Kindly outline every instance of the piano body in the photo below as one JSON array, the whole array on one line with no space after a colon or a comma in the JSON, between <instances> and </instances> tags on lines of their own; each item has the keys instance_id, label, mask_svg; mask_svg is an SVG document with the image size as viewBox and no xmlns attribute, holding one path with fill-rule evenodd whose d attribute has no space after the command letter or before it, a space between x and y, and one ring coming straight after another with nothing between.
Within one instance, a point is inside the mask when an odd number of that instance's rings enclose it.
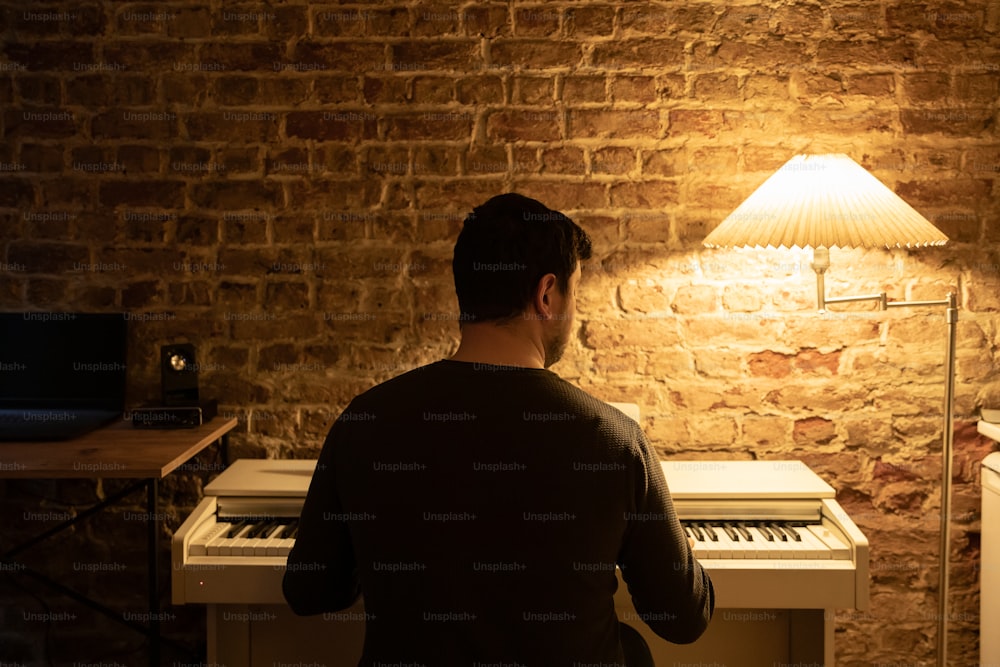
<instances>
[{"instance_id":1,"label":"piano body","mask_svg":"<svg viewBox=\"0 0 1000 667\"><path fill-rule=\"evenodd\" d=\"M834 665L833 609L867 609L869 593L868 540L834 500L834 490L799 461L673 461L661 463L682 524L695 542L694 553L710 573L716 589L716 613L706 634L692 645L674 645L655 636L639 618L620 576L614 604L620 619L638 629L648 641L657 665L692 663L771 667L775 664ZM362 600L344 611L311 617L297 617L286 607L280 585L296 524L316 461L240 459L205 488L206 496L175 534L172 543L172 591L174 604L207 604L208 664L255 665L296 662L355 667L362 648L365 613Z\"/></svg>"}]
</instances>

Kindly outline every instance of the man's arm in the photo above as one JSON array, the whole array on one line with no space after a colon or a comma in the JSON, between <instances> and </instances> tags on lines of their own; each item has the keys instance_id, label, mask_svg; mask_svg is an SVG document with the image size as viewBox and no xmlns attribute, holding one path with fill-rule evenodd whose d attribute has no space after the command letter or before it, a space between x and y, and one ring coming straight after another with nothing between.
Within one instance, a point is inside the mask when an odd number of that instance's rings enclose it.
<instances>
[{"instance_id":1,"label":"man's arm","mask_svg":"<svg viewBox=\"0 0 1000 667\"><path fill-rule=\"evenodd\" d=\"M357 598L360 592L355 556L348 528L337 492L334 470L334 449L337 445L338 436L342 436L343 424L338 420L331 430L324 445L303 506L295 545L289 555L282 585L285 599L296 614L307 615L340 610L350 606Z\"/></svg>"},{"instance_id":2,"label":"man's arm","mask_svg":"<svg viewBox=\"0 0 1000 667\"><path fill-rule=\"evenodd\" d=\"M694 557L676 514L659 461L651 452L647 440L639 431L640 457L634 474L635 514L629 517L622 548L619 555L619 564L637 612L656 634L671 642L685 644L697 640L706 629L714 611L714 590L710 577Z\"/></svg>"}]
</instances>

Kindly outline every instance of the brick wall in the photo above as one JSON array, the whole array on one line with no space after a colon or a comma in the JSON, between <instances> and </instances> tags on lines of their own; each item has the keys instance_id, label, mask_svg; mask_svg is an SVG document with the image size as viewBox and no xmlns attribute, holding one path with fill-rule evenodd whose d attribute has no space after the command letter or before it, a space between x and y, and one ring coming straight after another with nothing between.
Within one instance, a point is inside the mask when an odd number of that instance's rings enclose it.
<instances>
[{"instance_id":1,"label":"brick wall","mask_svg":"<svg viewBox=\"0 0 1000 667\"><path fill-rule=\"evenodd\" d=\"M1000 6L992 2L575 2L438 4L400 1L367 4L155 3L3 3L0 66L0 309L125 310L131 318L130 395L136 403L158 395L157 349L166 342L192 341L201 353L203 390L240 422L231 444L235 457L314 457L331 422L354 394L409 368L449 355L459 340L449 256L465 212L495 193L517 189L575 217L596 239L595 258L585 266L577 334L557 372L604 399L639 402L647 432L664 458L802 458L838 490L838 499L871 540L871 611L837 611L838 665L921 664L934 659L944 317L941 311L874 312L864 305L816 315L812 272L803 251L704 251L702 238L776 168L797 153L847 152L952 237L941 250L832 252L831 295L887 291L892 298L938 299L952 289L960 298L951 653L955 664L975 664L978 644L979 460L995 446L975 434L976 405L1000 377L1000 248L997 115L1000 74ZM82 587L102 586L100 576L72 563L110 561L141 567L142 534L120 514L69 537L61 554L36 552ZM5 507L24 519L8 529L16 537L50 525L38 508L73 513L114 485L1 482ZM41 606L6 578L3 613L26 639L6 641L11 660L39 661L46 624L19 612ZM218 466L211 455L168 479L163 492L171 529L181 522ZM111 629L94 640L93 621L50 621L52 635L127 652L137 647ZM183 641L197 641L198 611L185 608L165 628Z\"/></svg>"}]
</instances>

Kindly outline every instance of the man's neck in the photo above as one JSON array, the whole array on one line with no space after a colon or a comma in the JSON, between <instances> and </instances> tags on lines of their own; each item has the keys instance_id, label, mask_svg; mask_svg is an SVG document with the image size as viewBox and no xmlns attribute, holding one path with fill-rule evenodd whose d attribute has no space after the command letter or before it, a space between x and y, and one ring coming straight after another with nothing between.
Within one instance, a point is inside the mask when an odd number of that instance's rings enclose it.
<instances>
[{"instance_id":1,"label":"man's neck","mask_svg":"<svg viewBox=\"0 0 1000 667\"><path fill-rule=\"evenodd\" d=\"M540 341L536 342L530 331L525 331L521 326L522 322L509 325L498 325L490 323L466 324L462 330L462 339L459 347L451 360L486 364L544 369L544 353Z\"/></svg>"}]
</instances>

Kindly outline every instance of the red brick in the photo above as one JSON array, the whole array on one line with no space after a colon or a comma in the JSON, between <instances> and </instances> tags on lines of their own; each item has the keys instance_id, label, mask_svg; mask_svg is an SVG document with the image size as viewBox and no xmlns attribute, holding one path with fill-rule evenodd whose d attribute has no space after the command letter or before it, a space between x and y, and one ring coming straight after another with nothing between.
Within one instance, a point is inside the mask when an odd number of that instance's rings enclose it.
<instances>
[{"instance_id":1,"label":"red brick","mask_svg":"<svg viewBox=\"0 0 1000 667\"><path fill-rule=\"evenodd\" d=\"M608 204L608 197L606 191L606 186L602 183L586 182L548 181L533 179L515 183L515 190L525 195L542 201L548 207L562 211L606 208Z\"/></svg>"},{"instance_id":2,"label":"red brick","mask_svg":"<svg viewBox=\"0 0 1000 667\"><path fill-rule=\"evenodd\" d=\"M503 146L485 146L469 151L465 158L465 173L471 175L503 173L508 172L508 162L506 150Z\"/></svg>"},{"instance_id":3,"label":"red brick","mask_svg":"<svg viewBox=\"0 0 1000 667\"><path fill-rule=\"evenodd\" d=\"M462 149L450 147L442 147L431 145L417 145L413 151L413 174L418 175L430 174L437 175L456 175L458 171L458 165Z\"/></svg>"},{"instance_id":4,"label":"red brick","mask_svg":"<svg viewBox=\"0 0 1000 667\"><path fill-rule=\"evenodd\" d=\"M40 144L22 144L20 150L20 160L25 166L26 171L33 172L59 172L63 170L64 166L63 152L60 147Z\"/></svg>"},{"instance_id":5,"label":"red brick","mask_svg":"<svg viewBox=\"0 0 1000 667\"><path fill-rule=\"evenodd\" d=\"M799 68L804 63L809 61L810 57L804 44L787 41L772 41L765 44L759 44L740 41L723 41L707 62L716 67L749 69L754 71L781 72Z\"/></svg>"},{"instance_id":6,"label":"red brick","mask_svg":"<svg viewBox=\"0 0 1000 667\"><path fill-rule=\"evenodd\" d=\"M660 68L682 67L685 63L685 46L684 41L664 39L626 39L607 42L599 42L593 45L592 61L594 65L608 71L633 68L646 68L653 62Z\"/></svg>"},{"instance_id":7,"label":"red brick","mask_svg":"<svg viewBox=\"0 0 1000 667\"><path fill-rule=\"evenodd\" d=\"M719 18L715 28L714 33L722 36L744 38L748 36L764 36L770 31L769 23L771 18L771 10L764 6L756 5L728 7Z\"/></svg>"},{"instance_id":8,"label":"red brick","mask_svg":"<svg viewBox=\"0 0 1000 667\"><path fill-rule=\"evenodd\" d=\"M686 95L686 77L681 74L671 74L656 77L655 83L657 96L661 99L668 100L684 98Z\"/></svg>"},{"instance_id":9,"label":"red brick","mask_svg":"<svg viewBox=\"0 0 1000 667\"><path fill-rule=\"evenodd\" d=\"M12 240L7 246L7 262L16 265L23 265L25 272L34 274L69 273L80 270L75 265L88 263L90 255L88 248L84 245L44 242Z\"/></svg>"},{"instance_id":10,"label":"red brick","mask_svg":"<svg viewBox=\"0 0 1000 667\"><path fill-rule=\"evenodd\" d=\"M118 148L116 160L123 165L126 173L157 173L160 168L160 150L154 147L137 145L125 145Z\"/></svg>"},{"instance_id":11,"label":"red brick","mask_svg":"<svg viewBox=\"0 0 1000 667\"><path fill-rule=\"evenodd\" d=\"M420 104L441 104L451 102L454 97L453 79L444 77L424 76L417 76L412 79L413 92L412 97L414 102Z\"/></svg>"},{"instance_id":12,"label":"red brick","mask_svg":"<svg viewBox=\"0 0 1000 667\"><path fill-rule=\"evenodd\" d=\"M948 179L944 180L914 181L900 182L896 188L897 194L917 209L922 206L939 206L943 204L959 204L972 201L985 201L990 195L992 188L992 179Z\"/></svg>"},{"instance_id":13,"label":"red brick","mask_svg":"<svg viewBox=\"0 0 1000 667\"><path fill-rule=\"evenodd\" d=\"M828 11L833 26L838 34L862 33L877 34L883 30L885 24L882 15L881 7L869 4L857 4L838 7L831 7Z\"/></svg>"},{"instance_id":14,"label":"red brick","mask_svg":"<svg viewBox=\"0 0 1000 667\"><path fill-rule=\"evenodd\" d=\"M99 63L106 66L124 67L124 70L112 70L139 74L157 71L185 71L181 68L207 64L211 65L216 63L196 57L196 46L192 43L163 39L155 40L137 40L105 41L102 46L103 56Z\"/></svg>"},{"instance_id":15,"label":"red brick","mask_svg":"<svg viewBox=\"0 0 1000 667\"><path fill-rule=\"evenodd\" d=\"M669 136L683 136L693 134L701 134L712 137L716 136L717 132L728 128L722 111L710 110L675 109L669 112Z\"/></svg>"},{"instance_id":16,"label":"red brick","mask_svg":"<svg viewBox=\"0 0 1000 667\"><path fill-rule=\"evenodd\" d=\"M324 7L312 9L312 15L313 35L319 37L362 37L365 32L368 12L362 9L353 7Z\"/></svg>"},{"instance_id":17,"label":"red brick","mask_svg":"<svg viewBox=\"0 0 1000 667\"><path fill-rule=\"evenodd\" d=\"M561 99L568 104L572 105L590 102L604 102L607 97L606 89L607 85L605 75L588 75L572 74L564 77L562 84L562 92Z\"/></svg>"},{"instance_id":18,"label":"red brick","mask_svg":"<svg viewBox=\"0 0 1000 667\"><path fill-rule=\"evenodd\" d=\"M615 102L634 102L647 103L655 101L657 97L656 82L655 78L650 76L615 76L611 83L611 92L610 99Z\"/></svg>"},{"instance_id":19,"label":"red brick","mask_svg":"<svg viewBox=\"0 0 1000 667\"><path fill-rule=\"evenodd\" d=\"M514 9L514 33L520 37L538 37L555 35L559 32L560 16L558 7L554 7L550 4L540 4L527 6L521 5Z\"/></svg>"},{"instance_id":20,"label":"red brick","mask_svg":"<svg viewBox=\"0 0 1000 667\"><path fill-rule=\"evenodd\" d=\"M415 206L422 211L444 211L458 213L462 218L474 208L493 196L509 190L500 179L484 179L466 180L457 179L442 181L419 181L415 183Z\"/></svg>"},{"instance_id":21,"label":"red brick","mask_svg":"<svg viewBox=\"0 0 1000 667\"><path fill-rule=\"evenodd\" d=\"M644 3L640 5L626 5L622 8L620 24L623 31L628 33L661 35L670 31L673 21L673 13L670 7L655 6L649 3Z\"/></svg>"},{"instance_id":22,"label":"red brick","mask_svg":"<svg viewBox=\"0 0 1000 667\"><path fill-rule=\"evenodd\" d=\"M32 105L40 104L45 105L59 105L61 96L60 85L60 79L54 75L25 73L18 77L18 88L22 100Z\"/></svg>"},{"instance_id":23,"label":"red brick","mask_svg":"<svg viewBox=\"0 0 1000 667\"><path fill-rule=\"evenodd\" d=\"M511 13L506 4L498 4L478 3L464 8L463 13L467 34L471 36L479 36L490 38L501 36L510 36L512 29L512 20Z\"/></svg>"},{"instance_id":24,"label":"red brick","mask_svg":"<svg viewBox=\"0 0 1000 667\"><path fill-rule=\"evenodd\" d=\"M986 106L1000 95L1000 82L996 73L990 74L959 74L955 76L955 98L965 103L979 104Z\"/></svg>"},{"instance_id":25,"label":"red brick","mask_svg":"<svg viewBox=\"0 0 1000 667\"><path fill-rule=\"evenodd\" d=\"M465 70L476 67L482 62L479 42L471 40L463 39L444 41L413 41L394 44L391 47L391 64L389 68L395 71L451 70Z\"/></svg>"},{"instance_id":26,"label":"red brick","mask_svg":"<svg viewBox=\"0 0 1000 667\"><path fill-rule=\"evenodd\" d=\"M864 95L874 97L891 98L895 90L895 79L893 75L889 74L859 74L849 76L846 82L846 93L851 94Z\"/></svg>"},{"instance_id":27,"label":"red brick","mask_svg":"<svg viewBox=\"0 0 1000 667\"><path fill-rule=\"evenodd\" d=\"M315 89L314 95L317 102L323 104L336 103L351 103L360 100L359 76L314 74L313 78Z\"/></svg>"},{"instance_id":28,"label":"red brick","mask_svg":"<svg viewBox=\"0 0 1000 667\"><path fill-rule=\"evenodd\" d=\"M366 24L367 35L382 36L400 36L410 34L411 16L407 9L403 7L393 7L384 9L380 8L365 10Z\"/></svg>"},{"instance_id":29,"label":"red brick","mask_svg":"<svg viewBox=\"0 0 1000 667\"><path fill-rule=\"evenodd\" d=\"M973 6L947 2L939 4L933 3L928 4L904 3L886 5L886 23L891 35L909 36L917 32L926 32L943 40L958 39L970 39L982 32L984 16L982 10L975 10Z\"/></svg>"},{"instance_id":30,"label":"red brick","mask_svg":"<svg viewBox=\"0 0 1000 667\"><path fill-rule=\"evenodd\" d=\"M385 64L385 48L382 44L364 41L354 42L328 42L300 41L292 48L291 62L314 64L324 66L327 70L344 71L353 73L386 69Z\"/></svg>"},{"instance_id":31,"label":"red brick","mask_svg":"<svg viewBox=\"0 0 1000 667\"><path fill-rule=\"evenodd\" d=\"M795 421L793 429L793 440L797 445L804 446L814 446L818 444L826 444L836 438L836 431L834 422L825 418L817 417L808 417L810 418L799 419Z\"/></svg>"},{"instance_id":32,"label":"red brick","mask_svg":"<svg viewBox=\"0 0 1000 667\"><path fill-rule=\"evenodd\" d=\"M5 177L0 180L0 207L15 208L19 208L31 206L35 200L34 189L30 181L24 179Z\"/></svg>"},{"instance_id":33,"label":"red brick","mask_svg":"<svg viewBox=\"0 0 1000 667\"><path fill-rule=\"evenodd\" d=\"M429 37L460 34L462 13L454 7L445 4L427 3L422 3L410 8L410 14L412 25L412 35Z\"/></svg>"},{"instance_id":34,"label":"red brick","mask_svg":"<svg viewBox=\"0 0 1000 667\"><path fill-rule=\"evenodd\" d=\"M562 112L551 110L519 110L497 110L489 113L486 126L487 138L492 141L547 141L558 140L561 136Z\"/></svg>"},{"instance_id":35,"label":"red brick","mask_svg":"<svg viewBox=\"0 0 1000 667\"><path fill-rule=\"evenodd\" d=\"M712 32L718 19L715 13L715 8L712 4L701 3L688 5L678 4L673 6L672 28L678 32L698 35Z\"/></svg>"},{"instance_id":36,"label":"red brick","mask_svg":"<svg viewBox=\"0 0 1000 667\"><path fill-rule=\"evenodd\" d=\"M408 140L417 141L440 140L468 140L471 136L474 117L469 112L461 111L442 110L389 116L385 120L387 126L386 137L391 140Z\"/></svg>"},{"instance_id":37,"label":"red brick","mask_svg":"<svg viewBox=\"0 0 1000 667\"><path fill-rule=\"evenodd\" d=\"M191 200L197 207L221 210L232 210L250 208L263 208L284 205L284 200L280 184L268 181L249 180L245 181L223 181L201 182L192 185L190 191Z\"/></svg>"},{"instance_id":38,"label":"red brick","mask_svg":"<svg viewBox=\"0 0 1000 667\"><path fill-rule=\"evenodd\" d=\"M571 68L580 64L581 46L575 43L561 41L520 39L520 40L499 38L490 43L490 56L493 67L518 67L526 69L563 68Z\"/></svg>"},{"instance_id":39,"label":"red brick","mask_svg":"<svg viewBox=\"0 0 1000 667\"><path fill-rule=\"evenodd\" d=\"M887 42L854 40L846 41L822 40L817 46L815 61L819 71L832 67L844 67L852 69L859 69L867 67L891 68L906 70L917 57L916 47L910 43L902 41ZM803 62L800 60L791 62Z\"/></svg>"},{"instance_id":40,"label":"red brick","mask_svg":"<svg viewBox=\"0 0 1000 667\"><path fill-rule=\"evenodd\" d=\"M670 176L678 175L677 156L676 150L652 150L648 151L644 150L641 155L642 167L642 173L647 175Z\"/></svg>"},{"instance_id":41,"label":"red brick","mask_svg":"<svg viewBox=\"0 0 1000 667\"><path fill-rule=\"evenodd\" d=\"M994 125L995 110L988 108L945 108L937 107L933 109L900 109L900 116L903 129L907 132L917 134L928 134L939 133L948 135L969 137L979 135Z\"/></svg>"},{"instance_id":42,"label":"red brick","mask_svg":"<svg viewBox=\"0 0 1000 667\"><path fill-rule=\"evenodd\" d=\"M274 63L284 62L284 45L273 42L247 42L241 41L237 43L206 43L201 46L200 57L202 61L223 64L226 71L261 71L274 72Z\"/></svg>"},{"instance_id":43,"label":"red brick","mask_svg":"<svg viewBox=\"0 0 1000 667\"><path fill-rule=\"evenodd\" d=\"M351 142L375 136L377 117L368 110L333 109L328 111L294 111L286 113L285 130L287 136L320 141L344 141Z\"/></svg>"},{"instance_id":44,"label":"red brick","mask_svg":"<svg viewBox=\"0 0 1000 667\"><path fill-rule=\"evenodd\" d=\"M618 183L612 185L610 191L610 199L612 207L635 208L658 208L672 206L678 204L678 186L674 181L641 181Z\"/></svg>"},{"instance_id":45,"label":"red brick","mask_svg":"<svg viewBox=\"0 0 1000 667\"><path fill-rule=\"evenodd\" d=\"M212 89L211 80L205 74L189 72L172 72L161 75L160 80L164 98L170 100L184 101L177 105L182 108L194 108L203 106L210 97Z\"/></svg>"},{"instance_id":46,"label":"red brick","mask_svg":"<svg viewBox=\"0 0 1000 667\"><path fill-rule=\"evenodd\" d=\"M516 76L513 81L513 86L511 98L513 104L539 104L544 105L552 103L554 95L554 82L551 77Z\"/></svg>"},{"instance_id":47,"label":"red brick","mask_svg":"<svg viewBox=\"0 0 1000 667\"><path fill-rule=\"evenodd\" d=\"M792 359L791 355L769 351L750 354L747 359L747 367L750 375L759 377L780 378L787 377L791 372L791 365Z\"/></svg>"},{"instance_id":48,"label":"red brick","mask_svg":"<svg viewBox=\"0 0 1000 667\"><path fill-rule=\"evenodd\" d=\"M594 150L591 154L591 163L593 174L624 174L633 171L636 166L636 157L633 149L625 147L607 147Z\"/></svg>"},{"instance_id":49,"label":"red brick","mask_svg":"<svg viewBox=\"0 0 1000 667\"><path fill-rule=\"evenodd\" d=\"M22 65L29 71L50 71L63 72L68 70L76 71L80 68L95 64L93 44L88 42L77 42L65 40L36 42L31 44L14 42L4 44L5 61ZM107 63L108 59L101 62Z\"/></svg>"},{"instance_id":50,"label":"red brick","mask_svg":"<svg viewBox=\"0 0 1000 667\"><path fill-rule=\"evenodd\" d=\"M365 75L362 86L364 99L369 104L391 103L407 103L410 99L410 78L395 74L381 76Z\"/></svg>"},{"instance_id":51,"label":"red brick","mask_svg":"<svg viewBox=\"0 0 1000 667\"><path fill-rule=\"evenodd\" d=\"M308 8L304 6L285 6L273 4L268 4L265 11L271 17L263 22L262 33L270 39L283 42L292 39L297 39L308 32L309 19L308 14Z\"/></svg>"},{"instance_id":52,"label":"red brick","mask_svg":"<svg viewBox=\"0 0 1000 667\"><path fill-rule=\"evenodd\" d=\"M738 76L723 74L699 74L694 77L692 89L694 97L704 100L711 100L730 101L738 99L739 94L738 87Z\"/></svg>"},{"instance_id":53,"label":"red brick","mask_svg":"<svg viewBox=\"0 0 1000 667\"><path fill-rule=\"evenodd\" d=\"M551 174L566 174L583 175L586 171L586 166L583 149L573 146L559 146L543 149L542 156L542 173Z\"/></svg>"},{"instance_id":54,"label":"red brick","mask_svg":"<svg viewBox=\"0 0 1000 667\"><path fill-rule=\"evenodd\" d=\"M239 108L226 110L219 112L198 112L185 115L183 121L188 138L197 141L225 141L238 143L259 142L269 142L277 139L280 115L274 112L250 110Z\"/></svg>"},{"instance_id":55,"label":"red brick","mask_svg":"<svg viewBox=\"0 0 1000 667\"><path fill-rule=\"evenodd\" d=\"M268 312L277 312L293 310L303 311L309 308L309 286L304 282L280 281L282 282L268 282L265 287L263 306Z\"/></svg>"},{"instance_id":56,"label":"red brick","mask_svg":"<svg viewBox=\"0 0 1000 667\"><path fill-rule=\"evenodd\" d=\"M824 10L818 5L801 5L796 7L781 7L772 11L768 9L769 17L764 17L763 22L769 33L774 35L806 37L810 38L814 35L823 31Z\"/></svg>"},{"instance_id":57,"label":"red brick","mask_svg":"<svg viewBox=\"0 0 1000 667\"><path fill-rule=\"evenodd\" d=\"M458 102L462 104L500 104L506 100L504 90L503 80L496 76L475 76L456 80L456 97Z\"/></svg>"},{"instance_id":58,"label":"red brick","mask_svg":"<svg viewBox=\"0 0 1000 667\"><path fill-rule=\"evenodd\" d=\"M667 347L681 343L676 323L673 318L651 318L647 319L607 320L592 320L584 323L583 338L584 346L591 349L614 349L623 346L635 346L643 348L654 348Z\"/></svg>"},{"instance_id":59,"label":"red brick","mask_svg":"<svg viewBox=\"0 0 1000 667\"><path fill-rule=\"evenodd\" d=\"M53 138L63 138L76 135L80 130L80 121L74 113L62 109L44 108L35 109L8 109L4 111L4 138L24 137L34 139Z\"/></svg>"},{"instance_id":60,"label":"red brick","mask_svg":"<svg viewBox=\"0 0 1000 667\"><path fill-rule=\"evenodd\" d=\"M571 37L610 36L614 29L615 7L611 5L595 5L591 6L571 7L564 9L564 29L566 34Z\"/></svg>"},{"instance_id":61,"label":"red brick","mask_svg":"<svg viewBox=\"0 0 1000 667\"><path fill-rule=\"evenodd\" d=\"M188 6L172 6L168 12L164 12L162 7L154 5L150 8L157 14L167 13L171 18L162 22L168 36L175 38L190 38L207 37L212 35L211 11L208 7Z\"/></svg>"},{"instance_id":62,"label":"red brick","mask_svg":"<svg viewBox=\"0 0 1000 667\"><path fill-rule=\"evenodd\" d=\"M184 183L177 181L151 180L113 180L100 183L99 188L99 200L102 205L112 207L121 205L142 206L181 207L184 203Z\"/></svg>"},{"instance_id":63,"label":"red brick","mask_svg":"<svg viewBox=\"0 0 1000 667\"><path fill-rule=\"evenodd\" d=\"M129 110L125 109L99 113L91 119L90 128L93 139L112 138L119 138L159 140L177 136L177 114L171 111L151 110Z\"/></svg>"},{"instance_id":64,"label":"red brick","mask_svg":"<svg viewBox=\"0 0 1000 667\"><path fill-rule=\"evenodd\" d=\"M588 137L605 137L614 138L637 137L649 139L656 139L662 137L659 112L654 110L603 110L577 109L568 111L568 135L573 138Z\"/></svg>"},{"instance_id":65,"label":"red brick","mask_svg":"<svg viewBox=\"0 0 1000 667\"><path fill-rule=\"evenodd\" d=\"M917 104L945 101L950 95L950 76L943 72L918 72L914 73L904 73L902 77L903 91L908 101Z\"/></svg>"}]
</instances>

